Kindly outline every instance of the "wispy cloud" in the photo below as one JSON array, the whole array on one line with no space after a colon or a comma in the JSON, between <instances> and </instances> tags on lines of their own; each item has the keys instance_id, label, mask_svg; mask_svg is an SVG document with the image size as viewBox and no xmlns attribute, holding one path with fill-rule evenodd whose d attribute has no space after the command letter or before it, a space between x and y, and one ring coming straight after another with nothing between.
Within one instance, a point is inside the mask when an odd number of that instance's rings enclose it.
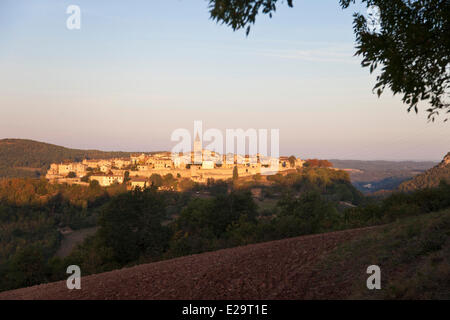
<instances>
[{"instance_id":1,"label":"wispy cloud","mask_svg":"<svg viewBox=\"0 0 450 320\"><path fill-rule=\"evenodd\" d=\"M343 50L338 48L334 48L330 47L331 48L309 49L303 49L281 50L269 50L261 51L260 54L265 56L278 58L283 59L289 59L306 61L317 62L328 62L351 63L359 63L358 59L353 56L354 52L347 50Z\"/></svg>"}]
</instances>

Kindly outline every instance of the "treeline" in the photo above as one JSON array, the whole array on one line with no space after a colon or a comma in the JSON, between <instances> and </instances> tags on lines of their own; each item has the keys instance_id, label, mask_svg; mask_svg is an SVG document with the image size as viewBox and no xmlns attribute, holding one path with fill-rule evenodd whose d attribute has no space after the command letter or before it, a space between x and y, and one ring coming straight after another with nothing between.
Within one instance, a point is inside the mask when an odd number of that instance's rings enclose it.
<instances>
[{"instance_id":1,"label":"treeline","mask_svg":"<svg viewBox=\"0 0 450 320\"><path fill-rule=\"evenodd\" d=\"M327 160L315 159L308 159L304 162L303 166L308 167L317 167L326 168L333 167L333 163Z\"/></svg>"},{"instance_id":2,"label":"treeline","mask_svg":"<svg viewBox=\"0 0 450 320\"><path fill-rule=\"evenodd\" d=\"M390 177L376 181L354 181L353 183L355 187L359 190L363 192L371 193L387 191L394 190L398 188L400 184L409 179L410 178L404 177Z\"/></svg>"},{"instance_id":3,"label":"treeline","mask_svg":"<svg viewBox=\"0 0 450 320\"><path fill-rule=\"evenodd\" d=\"M450 207L450 184L442 180L438 187L434 188L427 188L421 189L408 193L397 192L392 194L382 201L373 200L362 207L355 208L345 211L343 217L344 227L349 228L388 223L404 217L437 211Z\"/></svg>"},{"instance_id":4,"label":"treeline","mask_svg":"<svg viewBox=\"0 0 450 320\"><path fill-rule=\"evenodd\" d=\"M347 172L340 170L335 170L324 168L306 167L308 168L297 169L297 172L285 175L279 174L267 176L267 180L274 183L264 190L266 196L270 197L272 194L289 193L300 194L306 192L315 192L320 194L329 200L336 201L347 201L356 204L360 204L364 199L363 195L351 184L350 178Z\"/></svg>"}]
</instances>

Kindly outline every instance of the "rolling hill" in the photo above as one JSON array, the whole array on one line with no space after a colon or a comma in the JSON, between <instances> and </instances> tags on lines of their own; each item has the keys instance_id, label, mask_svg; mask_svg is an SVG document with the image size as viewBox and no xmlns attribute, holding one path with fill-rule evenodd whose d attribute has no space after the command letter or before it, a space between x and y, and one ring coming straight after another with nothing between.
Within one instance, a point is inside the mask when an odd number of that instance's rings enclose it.
<instances>
[{"instance_id":1,"label":"rolling hill","mask_svg":"<svg viewBox=\"0 0 450 320\"><path fill-rule=\"evenodd\" d=\"M65 281L44 284L0 293L0 300L14 299L184 299L210 300L215 299L285 299L289 300L310 299L450 299L450 293L450 209L403 219L388 225L305 236L227 249L163 261L82 277L80 290L68 290ZM366 286L367 275L366 270L369 265L378 265L381 269L381 290L368 290Z\"/></svg>"},{"instance_id":2,"label":"rolling hill","mask_svg":"<svg viewBox=\"0 0 450 320\"><path fill-rule=\"evenodd\" d=\"M409 192L418 189L437 187L442 180L450 183L450 151L444 158L441 163L434 167L428 170L423 173L416 176L410 180L404 182L399 186L399 190Z\"/></svg>"},{"instance_id":3,"label":"rolling hill","mask_svg":"<svg viewBox=\"0 0 450 320\"><path fill-rule=\"evenodd\" d=\"M97 158L109 158L129 156L130 152L108 152L96 150L88 150L72 149L46 143L22 139L2 139L0 142L0 177L38 177L44 174L51 163L65 161L63 160L80 161L86 158L90 159Z\"/></svg>"},{"instance_id":4,"label":"rolling hill","mask_svg":"<svg viewBox=\"0 0 450 320\"><path fill-rule=\"evenodd\" d=\"M422 173L436 165L439 162L425 161L385 161L377 160L373 161L351 160L338 160L332 159L331 161L335 167L348 171L350 175L352 183L359 191L366 193L372 193L383 190L395 190L403 182L409 180L415 176Z\"/></svg>"}]
</instances>

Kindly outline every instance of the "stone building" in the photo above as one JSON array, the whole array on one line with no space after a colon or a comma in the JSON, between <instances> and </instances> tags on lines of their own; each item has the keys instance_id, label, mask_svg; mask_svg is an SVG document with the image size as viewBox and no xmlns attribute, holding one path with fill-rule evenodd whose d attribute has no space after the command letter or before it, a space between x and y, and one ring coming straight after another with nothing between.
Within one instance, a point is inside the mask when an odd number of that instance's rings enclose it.
<instances>
[{"instance_id":1,"label":"stone building","mask_svg":"<svg viewBox=\"0 0 450 320\"><path fill-rule=\"evenodd\" d=\"M110 174L109 175L107 174L103 175L98 174L90 176L90 180L92 181L94 180L98 181L100 186L108 186L112 185L116 183L120 184L123 183L124 179L124 177L122 176Z\"/></svg>"},{"instance_id":2,"label":"stone building","mask_svg":"<svg viewBox=\"0 0 450 320\"><path fill-rule=\"evenodd\" d=\"M130 180L131 189L136 189L134 188L138 187L142 189L146 188L147 186L151 185L151 184L147 178L141 177L135 177Z\"/></svg>"}]
</instances>

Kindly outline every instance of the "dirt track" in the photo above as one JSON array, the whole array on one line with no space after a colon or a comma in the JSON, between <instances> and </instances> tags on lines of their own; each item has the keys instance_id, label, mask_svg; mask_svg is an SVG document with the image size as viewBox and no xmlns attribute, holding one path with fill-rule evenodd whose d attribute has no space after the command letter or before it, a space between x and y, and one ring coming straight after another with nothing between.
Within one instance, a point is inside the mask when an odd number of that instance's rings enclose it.
<instances>
[{"instance_id":1,"label":"dirt track","mask_svg":"<svg viewBox=\"0 0 450 320\"><path fill-rule=\"evenodd\" d=\"M369 232L373 228L365 228L318 235L307 236L228 249L132 267L100 274L82 277L81 282L81 290L68 290L64 281L47 284L0 293L0 300L5 299L293 299L342 297L346 288L335 287L333 283L329 284L326 279L317 279L314 275L314 267L321 256L334 248L339 244L356 236Z\"/></svg>"},{"instance_id":2,"label":"dirt track","mask_svg":"<svg viewBox=\"0 0 450 320\"><path fill-rule=\"evenodd\" d=\"M69 234L65 235L64 236L62 240L60 248L57 251L55 255L58 257L63 258L69 255L71 251L75 248L77 244L82 243L85 238L89 236L94 234L98 228L97 227L93 227L91 228L87 228L74 231Z\"/></svg>"}]
</instances>

